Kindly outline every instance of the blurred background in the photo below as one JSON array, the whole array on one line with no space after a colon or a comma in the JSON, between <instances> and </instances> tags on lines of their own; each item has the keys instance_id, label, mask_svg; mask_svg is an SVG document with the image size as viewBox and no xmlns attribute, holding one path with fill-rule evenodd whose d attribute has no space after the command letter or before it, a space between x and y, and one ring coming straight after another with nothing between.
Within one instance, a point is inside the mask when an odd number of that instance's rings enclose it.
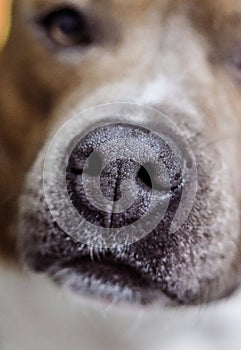
<instances>
[{"instance_id":1,"label":"blurred background","mask_svg":"<svg viewBox=\"0 0 241 350\"><path fill-rule=\"evenodd\" d=\"M10 10L11 4L11 0L0 0L0 46L2 46L5 40L8 32L9 26Z\"/></svg>"}]
</instances>

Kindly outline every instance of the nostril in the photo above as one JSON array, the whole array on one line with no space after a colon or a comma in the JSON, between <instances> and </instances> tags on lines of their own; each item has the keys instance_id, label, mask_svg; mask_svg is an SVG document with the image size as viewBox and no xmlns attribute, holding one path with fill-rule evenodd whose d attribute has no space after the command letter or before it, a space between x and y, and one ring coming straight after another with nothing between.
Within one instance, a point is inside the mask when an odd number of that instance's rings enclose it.
<instances>
[{"instance_id":1,"label":"nostril","mask_svg":"<svg viewBox=\"0 0 241 350\"><path fill-rule=\"evenodd\" d=\"M152 180L150 175L151 175L149 171L148 171L149 169L144 166L141 166L137 174L137 179L136 177L137 182L139 179L147 188L152 189Z\"/></svg>"},{"instance_id":2,"label":"nostril","mask_svg":"<svg viewBox=\"0 0 241 350\"><path fill-rule=\"evenodd\" d=\"M137 174L136 181L139 182L144 185L147 189L151 189L159 191L170 191L174 193L176 193L181 188L183 180L183 176L181 171L176 173L171 184L168 186L161 181L161 179L159 179L158 172L155 166L150 163L146 163L141 166Z\"/></svg>"}]
</instances>

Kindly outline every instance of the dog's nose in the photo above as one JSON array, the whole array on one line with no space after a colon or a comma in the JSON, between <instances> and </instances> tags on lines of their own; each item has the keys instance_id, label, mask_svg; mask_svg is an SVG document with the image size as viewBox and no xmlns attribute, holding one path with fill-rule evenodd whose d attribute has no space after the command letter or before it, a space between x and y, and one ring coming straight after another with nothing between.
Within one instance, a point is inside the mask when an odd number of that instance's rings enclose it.
<instances>
[{"instance_id":1,"label":"dog's nose","mask_svg":"<svg viewBox=\"0 0 241 350\"><path fill-rule=\"evenodd\" d=\"M159 135L149 129L139 126L119 123L101 126L85 134L75 146L69 158L66 177L69 196L75 208L81 216L94 225L111 228L118 228L132 224L148 212L153 195L156 202L164 202L169 198L178 201L182 185L184 173L184 163L182 153L169 138L163 135Z\"/></svg>"}]
</instances>

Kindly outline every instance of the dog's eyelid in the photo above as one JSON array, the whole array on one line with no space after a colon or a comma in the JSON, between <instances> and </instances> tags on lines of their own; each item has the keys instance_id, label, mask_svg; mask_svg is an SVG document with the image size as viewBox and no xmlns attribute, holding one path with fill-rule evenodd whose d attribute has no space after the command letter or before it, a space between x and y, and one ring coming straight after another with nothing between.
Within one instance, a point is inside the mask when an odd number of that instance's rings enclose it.
<instances>
[{"instance_id":1,"label":"dog's eyelid","mask_svg":"<svg viewBox=\"0 0 241 350\"><path fill-rule=\"evenodd\" d=\"M60 12L66 10L74 12L80 14L78 15L82 15L86 14L86 9L81 8L81 7L74 4L67 4L63 3L58 5L50 5L46 7L40 11L35 13L34 18L36 22L39 22L46 17L51 14L55 12Z\"/></svg>"}]
</instances>

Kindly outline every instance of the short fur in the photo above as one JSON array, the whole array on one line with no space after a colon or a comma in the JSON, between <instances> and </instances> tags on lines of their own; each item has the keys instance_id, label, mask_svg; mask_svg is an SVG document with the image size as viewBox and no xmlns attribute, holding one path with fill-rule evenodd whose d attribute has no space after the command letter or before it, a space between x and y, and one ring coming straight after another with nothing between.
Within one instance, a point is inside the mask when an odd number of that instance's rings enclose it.
<instances>
[{"instance_id":1,"label":"short fur","mask_svg":"<svg viewBox=\"0 0 241 350\"><path fill-rule=\"evenodd\" d=\"M5 259L16 256L15 242L18 234L15 223L19 196L28 171L42 145L47 143L49 135L53 135L59 125L70 118L74 113L99 104L122 101L148 105L165 112L182 128L195 154L198 168L199 184L195 205L187 222L172 240L155 238L155 244L144 241L132 248L114 253L134 268L138 265L143 273L148 270L153 278L165 271L158 283L161 290L177 303L201 303L226 296L240 284L240 151L241 113L240 84L241 72L236 60L241 58L241 6L239 1L221 0L198 2L194 0L178 1L167 0L163 1L140 0L130 1L72 1L70 6L76 6L92 17L94 29L99 30L101 36L99 44L87 49L58 50L49 43L35 19L56 5L54 0L16 0L13 9L13 22L9 40L2 53L0 63L1 81L0 110L1 124L0 135L1 149L0 154L1 172L0 187L1 209L1 256ZM41 192L41 176L42 162L38 160L30 172L27 183L33 194L24 195L24 215L32 215L33 204L37 205L39 211L36 220L44 225L44 229L33 225L27 217L27 228L21 237L24 256L31 266L40 270L45 269L37 260L52 256L59 261L51 267L62 273L58 281L62 284L69 282L68 278L78 279L73 269L62 270L61 262L65 257L79 252L79 245L64 235L58 228L54 228ZM159 256L158 266L153 267L149 260L157 249L161 249L163 255ZM122 299L121 292L115 289L110 296ZM129 301L136 301L132 294ZM54 235L48 237L50 230Z\"/></svg>"}]
</instances>

